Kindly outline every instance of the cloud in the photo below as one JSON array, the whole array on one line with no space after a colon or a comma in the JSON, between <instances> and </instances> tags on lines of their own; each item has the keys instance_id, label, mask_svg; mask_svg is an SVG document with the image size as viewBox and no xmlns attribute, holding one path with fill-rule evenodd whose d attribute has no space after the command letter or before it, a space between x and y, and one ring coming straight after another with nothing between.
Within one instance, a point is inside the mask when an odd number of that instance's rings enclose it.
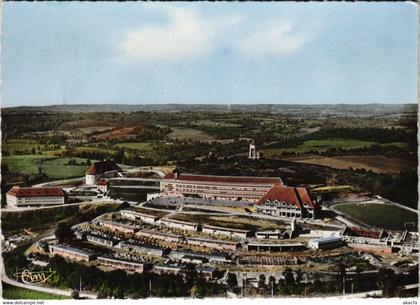
<instances>
[{"instance_id":1,"label":"cloud","mask_svg":"<svg viewBox=\"0 0 420 305\"><path fill-rule=\"evenodd\" d=\"M296 32L291 21L285 22L274 22L268 23L258 29L253 31L236 45L236 48L244 55L248 57L260 57L268 55L282 55L294 53L303 47L310 37L309 33L300 32Z\"/></svg>"},{"instance_id":2,"label":"cloud","mask_svg":"<svg viewBox=\"0 0 420 305\"><path fill-rule=\"evenodd\" d=\"M158 6L158 11L164 15L165 21L136 28L125 32L118 46L119 53L130 62L159 62L176 61L186 59L195 59L203 57L222 48L246 57L256 58L271 55L283 55L292 53L303 47L310 37L309 33L297 32L291 21L268 21L263 24L256 23L242 15L231 15L206 16L196 10L169 6Z\"/></svg>"},{"instance_id":3,"label":"cloud","mask_svg":"<svg viewBox=\"0 0 420 305\"><path fill-rule=\"evenodd\" d=\"M120 52L129 59L138 61L171 60L177 60L185 57L187 58L198 57L208 53L215 47L214 42L217 32L217 28L199 16L197 12L193 10L181 9L170 7L163 9L168 21L164 24L148 25L141 28L128 31L125 36L120 45Z\"/></svg>"}]
</instances>

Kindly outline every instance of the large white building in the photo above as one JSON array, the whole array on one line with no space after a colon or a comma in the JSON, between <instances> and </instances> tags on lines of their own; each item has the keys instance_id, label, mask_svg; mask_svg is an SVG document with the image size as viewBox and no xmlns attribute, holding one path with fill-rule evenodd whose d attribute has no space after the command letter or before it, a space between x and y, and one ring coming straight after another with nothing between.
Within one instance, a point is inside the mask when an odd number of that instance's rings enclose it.
<instances>
[{"instance_id":1,"label":"large white building","mask_svg":"<svg viewBox=\"0 0 420 305\"><path fill-rule=\"evenodd\" d=\"M275 185L283 185L282 179L275 177L258 177L236 176L219 176L205 175L187 174L174 172L165 175L161 182L161 193L165 196L181 197L196 196L208 199L222 200L241 201L256 203Z\"/></svg>"},{"instance_id":2,"label":"large white building","mask_svg":"<svg viewBox=\"0 0 420 305\"><path fill-rule=\"evenodd\" d=\"M65 203L65 195L62 189L57 187L23 187L13 186L6 194L6 199L7 205L15 207L24 206L30 206L53 205L59 205Z\"/></svg>"}]
</instances>

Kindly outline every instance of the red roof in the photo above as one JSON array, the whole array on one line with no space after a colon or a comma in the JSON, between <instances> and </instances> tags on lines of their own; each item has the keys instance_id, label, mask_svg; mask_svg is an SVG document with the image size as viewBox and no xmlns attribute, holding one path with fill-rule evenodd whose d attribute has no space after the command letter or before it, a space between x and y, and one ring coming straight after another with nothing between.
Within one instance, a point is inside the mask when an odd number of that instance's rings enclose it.
<instances>
[{"instance_id":1,"label":"red roof","mask_svg":"<svg viewBox=\"0 0 420 305\"><path fill-rule=\"evenodd\" d=\"M55 187L41 187L33 188L27 187L29 188L23 188L15 186L10 189L7 194L10 195L17 197L41 197L64 196L64 193L61 188Z\"/></svg>"},{"instance_id":2,"label":"red roof","mask_svg":"<svg viewBox=\"0 0 420 305\"><path fill-rule=\"evenodd\" d=\"M90 175L96 175L97 173L97 172L96 168L94 164L92 164L88 169L86 173Z\"/></svg>"},{"instance_id":3,"label":"red roof","mask_svg":"<svg viewBox=\"0 0 420 305\"><path fill-rule=\"evenodd\" d=\"M307 188L302 188L288 187L279 185L275 185L259 200L258 204L263 204L267 201L274 201L276 200L280 202L284 202L290 205L294 205L300 209L305 202L308 205L313 208L314 205L306 189Z\"/></svg>"},{"instance_id":4,"label":"red roof","mask_svg":"<svg viewBox=\"0 0 420 305\"><path fill-rule=\"evenodd\" d=\"M258 177L236 176L227 176L205 175L183 174L179 174L177 178L175 178L175 173L169 173L164 176L162 180L174 180L181 181L198 182L221 183L228 183L251 184L267 184L276 185L276 184L283 185L281 178L275 177Z\"/></svg>"}]
</instances>

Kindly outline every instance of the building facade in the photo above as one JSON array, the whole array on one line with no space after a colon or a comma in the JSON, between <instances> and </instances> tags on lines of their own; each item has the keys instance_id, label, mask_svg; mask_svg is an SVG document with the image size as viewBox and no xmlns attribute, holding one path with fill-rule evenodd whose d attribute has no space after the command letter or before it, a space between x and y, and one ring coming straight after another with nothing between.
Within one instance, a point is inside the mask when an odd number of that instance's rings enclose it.
<instances>
[{"instance_id":1,"label":"building facade","mask_svg":"<svg viewBox=\"0 0 420 305\"><path fill-rule=\"evenodd\" d=\"M48 247L51 254L60 256L66 259L78 261L85 261L87 262L92 260L96 258L98 254L96 253L83 250L60 244L56 244L58 245L49 245Z\"/></svg>"},{"instance_id":2,"label":"building facade","mask_svg":"<svg viewBox=\"0 0 420 305\"><path fill-rule=\"evenodd\" d=\"M6 194L6 199L7 205L16 207L23 206L29 206L52 205L57 205L64 204L66 200L65 194L61 188L55 187L23 187L13 186Z\"/></svg>"},{"instance_id":3,"label":"building facade","mask_svg":"<svg viewBox=\"0 0 420 305\"><path fill-rule=\"evenodd\" d=\"M97 185L98 181L102 178L106 178L113 177L117 176L119 172L123 171L122 170L115 162L111 161L99 161L101 162L96 162L90 166L86 172L86 174L85 181L86 185Z\"/></svg>"},{"instance_id":4,"label":"building facade","mask_svg":"<svg viewBox=\"0 0 420 305\"><path fill-rule=\"evenodd\" d=\"M196 196L202 198L220 200L243 201L254 203L258 202L274 185L283 185L282 179L275 177L255 177L233 176L216 176L206 175L184 174L175 173L166 174L161 181L161 191L162 195L171 197L192 197Z\"/></svg>"},{"instance_id":5,"label":"building facade","mask_svg":"<svg viewBox=\"0 0 420 305\"><path fill-rule=\"evenodd\" d=\"M343 245L343 241L342 237L338 237L330 236L332 237L318 238L320 239L310 240L308 244L309 248L316 250L321 249L331 249L339 247Z\"/></svg>"},{"instance_id":6,"label":"building facade","mask_svg":"<svg viewBox=\"0 0 420 305\"><path fill-rule=\"evenodd\" d=\"M119 269L129 272L133 272L142 273L146 269L147 271L147 264L140 262L130 261L130 260L112 257L101 256L97 258L98 265L99 264L108 267Z\"/></svg>"},{"instance_id":7,"label":"building facade","mask_svg":"<svg viewBox=\"0 0 420 305\"><path fill-rule=\"evenodd\" d=\"M279 186L275 186L266 193L259 201L256 207L258 213L274 216L281 218L298 219L306 218L313 219L315 218L316 205L312 200L305 188Z\"/></svg>"}]
</instances>

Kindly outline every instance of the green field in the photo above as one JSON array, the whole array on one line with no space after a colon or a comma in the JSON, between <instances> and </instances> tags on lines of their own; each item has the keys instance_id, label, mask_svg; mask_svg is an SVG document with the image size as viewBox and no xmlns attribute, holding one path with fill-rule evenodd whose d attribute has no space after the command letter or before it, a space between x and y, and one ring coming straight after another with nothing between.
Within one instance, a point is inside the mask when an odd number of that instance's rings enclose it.
<instances>
[{"instance_id":1,"label":"green field","mask_svg":"<svg viewBox=\"0 0 420 305\"><path fill-rule=\"evenodd\" d=\"M19 155L17 156L3 156L2 161L8 167L10 171L30 175L36 175L40 173L40 171L52 179L64 179L84 176L87 166L85 165L68 165L69 158L55 158L51 156L37 155ZM78 163L86 162L86 159L78 158L74 158Z\"/></svg>"},{"instance_id":2,"label":"green field","mask_svg":"<svg viewBox=\"0 0 420 305\"><path fill-rule=\"evenodd\" d=\"M77 147L74 149L78 152L83 152L83 151L87 152L102 153L112 153L115 151L111 149L100 148L96 147L80 146L81 147Z\"/></svg>"},{"instance_id":3,"label":"green field","mask_svg":"<svg viewBox=\"0 0 420 305\"><path fill-rule=\"evenodd\" d=\"M345 203L334 205L334 209L347 215L352 218L365 224L385 229L392 229L397 230L404 229L404 223L413 222L418 223L418 218L417 214L408 210L393 205L376 203Z\"/></svg>"},{"instance_id":4,"label":"green field","mask_svg":"<svg viewBox=\"0 0 420 305\"><path fill-rule=\"evenodd\" d=\"M171 127L172 131L167 136L171 139L178 139L183 140L181 139L190 140L205 141L210 140L214 140L214 137L202 131L196 129L188 128Z\"/></svg>"},{"instance_id":5,"label":"green field","mask_svg":"<svg viewBox=\"0 0 420 305\"><path fill-rule=\"evenodd\" d=\"M41 145L35 141L34 140L22 139L14 139L10 140L6 143L2 143L2 151L7 151L11 153L14 151L29 150L33 149L31 148L36 148Z\"/></svg>"},{"instance_id":6,"label":"green field","mask_svg":"<svg viewBox=\"0 0 420 305\"><path fill-rule=\"evenodd\" d=\"M137 149L135 150L149 151L153 150L153 148L152 144L148 143L129 142L125 143L119 143L114 146L116 149L120 148Z\"/></svg>"},{"instance_id":7,"label":"green field","mask_svg":"<svg viewBox=\"0 0 420 305\"><path fill-rule=\"evenodd\" d=\"M58 159L47 160L42 162L41 166L42 172L46 174L50 179L66 179L71 178L80 177L84 176L87 169L87 165L68 165L70 158L56 158ZM72 158L80 164L82 163L86 163L87 159L77 158Z\"/></svg>"},{"instance_id":8,"label":"green field","mask_svg":"<svg viewBox=\"0 0 420 305\"><path fill-rule=\"evenodd\" d=\"M352 139L324 139L322 140L307 140L302 144L294 148L274 148L262 149L263 153L267 156L271 156L285 152L306 153L313 151L323 152L333 148L338 149L338 148L346 150L359 148L368 147L372 146L374 144L378 144L376 142L364 141Z\"/></svg>"},{"instance_id":9,"label":"green field","mask_svg":"<svg viewBox=\"0 0 420 305\"><path fill-rule=\"evenodd\" d=\"M47 300L68 299L72 299L69 297L52 294L44 292L37 291L11 286L2 282L2 286L3 290L2 297L5 299L24 299L43 300Z\"/></svg>"},{"instance_id":10,"label":"green field","mask_svg":"<svg viewBox=\"0 0 420 305\"><path fill-rule=\"evenodd\" d=\"M220 127L237 127L242 126L239 124L231 123L223 121L219 122L214 121L207 119L203 120L199 120L191 122L192 125L201 126Z\"/></svg>"},{"instance_id":11,"label":"green field","mask_svg":"<svg viewBox=\"0 0 420 305\"><path fill-rule=\"evenodd\" d=\"M2 156L2 162L8 167L10 171L22 173L22 174L35 175L39 173L39 166L43 160L47 160L53 158L48 156L40 155L16 155L12 156Z\"/></svg>"}]
</instances>

